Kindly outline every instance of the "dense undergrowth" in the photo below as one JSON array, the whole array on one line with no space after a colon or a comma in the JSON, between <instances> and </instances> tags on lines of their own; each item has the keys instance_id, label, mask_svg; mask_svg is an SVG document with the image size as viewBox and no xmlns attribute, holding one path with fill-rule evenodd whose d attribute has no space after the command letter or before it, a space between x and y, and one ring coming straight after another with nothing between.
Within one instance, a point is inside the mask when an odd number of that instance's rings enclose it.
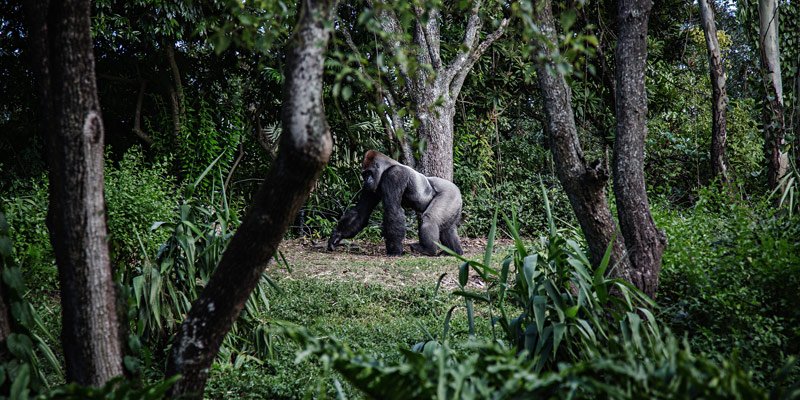
<instances>
[{"instance_id":1,"label":"dense undergrowth","mask_svg":"<svg viewBox=\"0 0 800 400\"><path fill-rule=\"evenodd\" d=\"M622 282L605 279L602 273L588 264L580 235L571 223L569 207L556 182L546 176L543 183L524 178L502 183L498 191L464 191L470 215L463 223L461 232L515 237L515 244L507 248L488 244L488 255L464 264L448 256L431 261L448 267L462 287L445 289L435 280L401 287L360 280L331 280L289 273L277 281L265 276L221 350L210 377L207 394L214 398L284 398L336 396L479 398L542 395L550 397L662 398L689 397L726 398L799 398L800 368L790 360L800 349L800 216L772 207L772 200L733 201L715 190L702 190L691 208L673 208L665 202L653 206L655 220L669 235L656 307L647 312L650 301ZM244 210L231 203L221 184L224 174L212 166L200 177L217 191L203 193L196 181L179 183L159 163L146 162L138 150L127 152L120 163L106 165L106 185L112 245L123 295L127 298L132 333L128 345L134 352L128 367L140 371L144 384L116 388L131 395L163 393L164 359L178 322L206 282ZM60 331L57 275L46 229L47 187L45 179L19 183L0 195L10 227L6 263L22 266L3 281L14 282L18 299L33 305L26 329L33 345L14 349L30 359L28 393L74 398L89 395L78 387L50 388L64 382L53 361L61 358L59 341L44 333ZM292 236L325 237L339 211L358 194L337 168L329 168L323 181L332 184L316 192ZM21 386L22 363L2 363L1 387ZM379 240L379 218L359 238ZM402 257L402 269L421 265L418 257ZM484 286L466 285L469 274L480 276ZM275 265L291 269L279 255Z\"/></svg>"}]
</instances>

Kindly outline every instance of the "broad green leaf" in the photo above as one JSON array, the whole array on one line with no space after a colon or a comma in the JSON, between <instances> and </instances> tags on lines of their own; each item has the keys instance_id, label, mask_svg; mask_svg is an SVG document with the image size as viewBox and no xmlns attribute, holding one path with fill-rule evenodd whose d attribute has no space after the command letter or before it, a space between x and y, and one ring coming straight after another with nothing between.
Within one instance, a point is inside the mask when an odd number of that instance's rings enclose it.
<instances>
[{"instance_id":1,"label":"broad green leaf","mask_svg":"<svg viewBox=\"0 0 800 400\"><path fill-rule=\"evenodd\" d=\"M468 282L469 270L469 264L466 262L462 264L462 265L459 269L458 282L461 288L464 288Z\"/></svg>"},{"instance_id":2,"label":"broad green leaf","mask_svg":"<svg viewBox=\"0 0 800 400\"><path fill-rule=\"evenodd\" d=\"M533 309L537 327L539 332L543 331L545 322L546 314L545 315L547 296L535 296L533 299Z\"/></svg>"},{"instance_id":3,"label":"broad green leaf","mask_svg":"<svg viewBox=\"0 0 800 400\"><path fill-rule=\"evenodd\" d=\"M528 296L533 297L534 293L535 281L534 277L538 263L538 254L534 254L526 257L523 260L523 274L528 291Z\"/></svg>"},{"instance_id":4,"label":"broad green leaf","mask_svg":"<svg viewBox=\"0 0 800 400\"><path fill-rule=\"evenodd\" d=\"M575 305L570 307L565 311L565 314L566 318L573 319L575 318L579 309L579 305Z\"/></svg>"},{"instance_id":5,"label":"broad green leaf","mask_svg":"<svg viewBox=\"0 0 800 400\"><path fill-rule=\"evenodd\" d=\"M20 359L30 362L35 356L33 349L33 343L30 338L26 335L18 333L11 333L6 339L6 346L11 354Z\"/></svg>"},{"instance_id":6,"label":"broad green leaf","mask_svg":"<svg viewBox=\"0 0 800 400\"><path fill-rule=\"evenodd\" d=\"M553 356L555 357L560 343L563 337L567 327L566 323L556 323L554 326L553 352Z\"/></svg>"}]
</instances>

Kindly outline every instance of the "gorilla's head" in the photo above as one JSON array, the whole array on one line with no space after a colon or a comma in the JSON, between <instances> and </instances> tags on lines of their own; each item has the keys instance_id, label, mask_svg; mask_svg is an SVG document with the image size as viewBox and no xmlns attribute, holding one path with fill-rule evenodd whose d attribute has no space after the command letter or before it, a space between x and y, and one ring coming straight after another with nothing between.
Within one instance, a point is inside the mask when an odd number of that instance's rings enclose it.
<instances>
[{"instance_id":1,"label":"gorilla's head","mask_svg":"<svg viewBox=\"0 0 800 400\"><path fill-rule=\"evenodd\" d=\"M365 155L362 167L362 176L364 183L364 188L369 191L376 192L378 188L383 172L389 167L398 163L390 158L376 151L370 150Z\"/></svg>"}]
</instances>

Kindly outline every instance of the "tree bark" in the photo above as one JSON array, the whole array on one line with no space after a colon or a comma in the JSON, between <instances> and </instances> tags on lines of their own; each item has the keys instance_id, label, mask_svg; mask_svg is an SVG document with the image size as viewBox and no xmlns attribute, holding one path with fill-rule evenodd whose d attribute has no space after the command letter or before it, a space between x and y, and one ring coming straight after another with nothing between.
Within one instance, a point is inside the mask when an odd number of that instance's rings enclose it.
<instances>
[{"instance_id":1,"label":"tree bark","mask_svg":"<svg viewBox=\"0 0 800 400\"><path fill-rule=\"evenodd\" d=\"M704 32L709 58L709 66L712 89L712 132L711 155L711 164L713 177L719 180L723 185L727 186L731 184L728 169L728 163L726 153L726 122L727 106L726 77L723 67L711 0L699 0L701 21Z\"/></svg>"},{"instance_id":2,"label":"tree bark","mask_svg":"<svg viewBox=\"0 0 800 400\"><path fill-rule=\"evenodd\" d=\"M617 229L615 221L609 209L605 188L609 175L600 162L587 163L583 155L575 124L571 101L571 91L562 74L558 72L552 60L552 52L546 43L537 40L535 44L538 52L545 55L546 59L537 61L537 75L543 98L547 132L557 174L567 195L589 245L591 260L594 266L599 265ZM545 0L534 6L534 17L543 35L553 44L557 39L550 0ZM629 279L623 274L628 271L624 240L618 235L613 241L610 265L616 266L613 270L615 275L624 279Z\"/></svg>"},{"instance_id":3,"label":"tree bark","mask_svg":"<svg viewBox=\"0 0 800 400\"><path fill-rule=\"evenodd\" d=\"M490 45L502 35L509 19L502 19L497 29L483 40L479 41L482 24L479 13L482 0L474 0L464 36L458 52L448 64L444 65L440 53L441 41L439 25L441 23L439 9L428 10L427 19L420 7L415 7L416 17L411 46L403 40L402 26L396 14L387 9L385 3L378 2L378 17L384 30L392 35L392 39L384 45L391 51L402 49L413 53L420 63L430 65L433 73L421 69L415 74L410 73L403 65L399 67L407 92L419 121L418 137L426 146L418 167L423 174L442 178L452 181L453 175L453 118L455 114L455 104L466 77L475 63ZM374 4L370 2L370 6L374 8Z\"/></svg>"},{"instance_id":4,"label":"tree bark","mask_svg":"<svg viewBox=\"0 0 800 400\"><path fill-rule=\"evenodd\" d=\"M770 189L774 189L778 187L780 180L788 170L788 156L783 150L785 135L784 108L780 62L778 24L779 24L777 0L759 0L759 42L761 68L763 72L766 92L766 106L764 111L765 139L765 152L768 163L768 172L767 176Z\"/></svg>"},{"instance_id":5,"label":"tree bark","mask_svg":"<svg viewBox=\"0 0 800 400\"><path fill-rule=\"evenodd\" d=\"M147 80L140 80L140 86L135 109L133 126L132 131L143 141L147 144L150 145L154 144L154 140L148 136L141 128L141 113L146 87Z\"/></svg>"},{"instance_id":6,"label":"tree bark","mask_svg":"<svg viewBox=\"0 0 800 400\"><path fill-rule=\"evenodd\" d=\"M32 61L42 106L40 111L48 137L48 154L50 174L50 203L47 222L58 268L61 291L62 315L62 338L68 380L84 385L100 386L123 373L120 325L107 239L106 213L103 189L103 167L104 135L97 90L90 24L90 2L86 0L69 0L45 2L29 0L25 6L34 54L38 57Z\"/></svg>"},{"instance_id":7,"label":"tree bark","mask_svg":"<svg viewBox=\"0 0 800 400\"><path fill-rule=\"evenodd\" d=\"M646 121L647 103L645 84L648 15L652 6L651 0L620 0L618 8L618 39L616 53L616 86L617 90L616 109L617 132L614 145L613 171L614 175L614 190L621 229L630 258L630 282L652 298L656 294L663 250L666 245L666 234L657 228L651 215L646 192L643 169L645 140L647 133Z\"/></svg>"},{"instance_id":8,"label":"tree bark","mask_svg":"<svg viewBox=\"0 0 800 400\"><path fill-rule=\"evenodd\" d=\"M322 99L322 87L324 52L331 32L334 0L303 0L300 4L299 20L293 36L293 45L287 57L282 118L283 132L278 156L257 194L253 205L224 253L219 265L182 324L173 344L168 361L167 376L178 374L183 376L171 389L170 396L189 395L201 398L210 367L222 341L241 312L247 299L259 281L266 265L273 256L288 227L303 204L332 151L332 140L324 114Z\"/></svg>"},{"instance_id":9,"label":"tree bark","mask_svg":"<svg viewBox=\"0 0 800 400\"><path fill-rule=\"evenodd\" d=\"M175 48L174 43L168 43L165 47L165 53L170 69L172 80L172 85L165 84L171 109L173 124L173 145L180 146L183 141L184 128L186 120L186 104L180 71L175 55Z\"/></svg>"}]
</instances>

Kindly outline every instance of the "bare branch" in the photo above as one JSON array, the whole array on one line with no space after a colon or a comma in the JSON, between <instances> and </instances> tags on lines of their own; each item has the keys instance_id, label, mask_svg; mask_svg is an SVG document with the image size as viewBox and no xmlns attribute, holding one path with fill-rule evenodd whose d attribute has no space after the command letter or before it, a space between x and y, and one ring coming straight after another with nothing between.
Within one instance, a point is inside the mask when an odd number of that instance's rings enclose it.
<instances>
[{"instance_id":1,"label":"bare branch","mask_svg":"<svg viewBox=\"0 0 800 400\"><path fill-rule=\"evenodd\" d=\"M501 22L497 29L478 45L476 49L464 57L459 64L455 63L461 60L459 56L450 67L454 69L448 72L454 74L450 86L451 98L456 98L461 90L465 79L472 67L491 44L503 35L505 28L509 22L509 18L504 18Z\"/></svg>"}]
</instances>

